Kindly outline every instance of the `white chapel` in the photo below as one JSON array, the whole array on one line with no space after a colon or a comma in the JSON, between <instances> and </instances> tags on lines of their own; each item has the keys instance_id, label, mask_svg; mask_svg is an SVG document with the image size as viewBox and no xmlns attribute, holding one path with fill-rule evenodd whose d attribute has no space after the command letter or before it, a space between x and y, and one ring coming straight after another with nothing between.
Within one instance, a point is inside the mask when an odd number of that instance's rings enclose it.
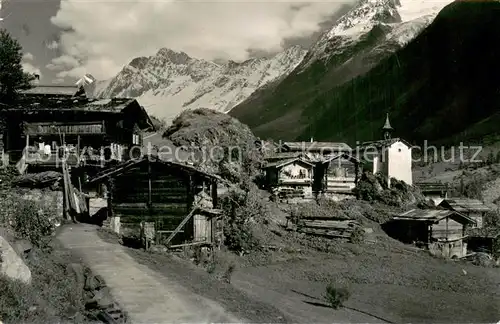
<instances>
[{"instance_id":1,"label":"white chapel","mask_svg":"<svg viewBox=\"0 0 500 324\"><path fill-rule=\"evenodd\" d=\"M383 139L377 141L365 142L361 144L361 147L364 160L372 160L370 162L373 166L373 175L379 172L388 177L387 178L387 182L390 186L390 179L394 178L398 180L403 181L409 185L412 185L412 158L411 145L407 142L399 138L392 138L392 134L394 130L391 125L389 119L389 114L387 114L385 123L382 130Z\"/></svg>"}]
</instances>

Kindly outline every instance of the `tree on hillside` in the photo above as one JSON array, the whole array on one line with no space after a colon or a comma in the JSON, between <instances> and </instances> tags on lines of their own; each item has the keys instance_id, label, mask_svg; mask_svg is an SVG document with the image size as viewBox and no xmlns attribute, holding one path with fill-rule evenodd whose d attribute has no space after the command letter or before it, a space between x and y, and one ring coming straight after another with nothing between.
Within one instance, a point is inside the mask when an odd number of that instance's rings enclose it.
<instances>
[{"instance_id":1,"label":"tree on hillside","mask_svg":"<svg viewBox=\"0 0 500 324\"><path fill-rule=\"evenodd\" d=\"M22 48L18 41L11 37L9 33L3 29L0 32L0 103L9 103L14 101L19 90L25 90L31 88L31 81L35 79L34 75L24 72L21 64L22 56Z\"/></svg>"}]
</instances>

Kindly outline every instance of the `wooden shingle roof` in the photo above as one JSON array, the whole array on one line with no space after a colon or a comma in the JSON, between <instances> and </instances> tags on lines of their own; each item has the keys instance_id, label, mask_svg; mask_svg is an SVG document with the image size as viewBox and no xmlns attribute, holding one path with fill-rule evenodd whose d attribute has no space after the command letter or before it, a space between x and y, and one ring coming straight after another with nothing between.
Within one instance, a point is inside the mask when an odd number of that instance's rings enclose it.
<instances>
[{"instance_id":1,"label":"wooden shingle roof","mask_svg":"<svg viewBox=\"0 0 500 324\"><path fill-rule=\"evenodd\" d=\"M394 216L393 219L398 220L404 220L423 221L436 222L447 217L451 217L455 218L459 221L464 224L469 223L475 223L474 220L456 211L451 210L435 209L413 209L406 212Z\"/></svg>"},{"instance_id":2,"label":"wooden shingle roof","mask_svg":"<svg viewBox=\"0 0 500 324\"><path fill-rule=\"evenodd\" d=\"M99 173L94 177L88 180L88 183L98 183L110 177L114 177L121 174L125 173L132 168L139 165L139 164L146 163L149 161L153 163L158 163L162 164L166 166L170 166L176 169L190 174L194 174L202 176L206 178L217 180L224 182L224 180L218 176L201 170L193 166L186 163L164 159L157 155L146 155L141 158L133 159L126 161Z\"/></svg>"},{"instance_id":3,"label":"wooden shingle roof","mask_svg":"<svg viewBox=\"0 0 500 324\"><path fill-rule=\"evenodd\" d=\"M50 85L39 85L30 89L21 91L21 94L30 95L61 95L74 96L78 92L79 88L78 86L72 86Z\"/></svg>"},{"instance_id":4,"label":"wooden shingle roof","mask_svg":"<svg viewBox=\"0 0 500 324\"><path fill-rule=\"evenodd\" d=\"M448 208L454 210L458 212L487 212L492 209L479 200L475 199L463 198L449 198L443 200L439 205L443 207Z\"/></svg>"},{"instance_id":5,"label":"wooden shingle roof","mask_svg":"<svg viewBox=\"0 0 500 324\"><path fill-rule=\"evenodd\" d=\"M445 191L449 189L449 185L445 183L435 182L420 182L414 184L423 192L424 192Z\"/></svg>"},{"instance_id":6,"label":"wooden shingle roof","mask_svg":"<svg viewBox=\"0 0 500 324\"><path fill-rule=\"evenodd\" d=\"M305 142L284 142L282 145L283 149L290 151L318 152L325 152L323 153L332 152L352 152L352 148L345 143L337 142L309 142L303 141Z\"/></svg>"},{"instance_id":7,"label":"wooden shingle roof","mask_svg":"<svg viewBox=\"0 0 500 324\"><path fill-rule=\"evenodd\" d=\"M311 169L314 165L315 164L307 160L297 157L298 158L294 158L285 160L281 160L273 162L268 163L263 167L265 168L269 168L274 167L279 168L284 166L295 162L299 162L307 165L311 167Z\"/></svg>"}]
</instances>

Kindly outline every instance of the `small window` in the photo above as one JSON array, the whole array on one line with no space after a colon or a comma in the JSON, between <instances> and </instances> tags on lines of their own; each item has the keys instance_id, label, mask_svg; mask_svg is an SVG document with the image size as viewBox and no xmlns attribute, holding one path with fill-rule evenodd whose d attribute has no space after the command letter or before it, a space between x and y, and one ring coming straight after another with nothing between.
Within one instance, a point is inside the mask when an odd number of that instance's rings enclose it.
<instances>
[{"instance_id":1,"label":"small window","mask_svg":"<svg viewBox=\"0 0 500 324\"><path fill-rule=\"evenodd\" d=\"M398 150L398 152L401 152L402 151L400 147Z\"/></svg>"},{"instance_id":2,"label":"small window","mask_svg":"<svg viewBox=\"0 0 500 324\"><path fill-rule=\"evenodd\" d=\"M140 145L140 135L136 134L133 134L133 140L132 144L135 145Z\"/></svg>"}]
</instances>

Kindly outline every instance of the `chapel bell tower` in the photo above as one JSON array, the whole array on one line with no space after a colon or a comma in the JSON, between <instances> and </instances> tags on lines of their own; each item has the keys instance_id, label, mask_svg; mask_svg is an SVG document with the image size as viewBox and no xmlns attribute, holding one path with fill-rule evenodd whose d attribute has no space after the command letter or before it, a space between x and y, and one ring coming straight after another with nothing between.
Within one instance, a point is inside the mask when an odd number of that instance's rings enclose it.
<instances>
[{"instance_id":1,"label":"chapel bell tower","mask_svg":"<svg viewBox=\"0 0 500 324\"><path fill-rule=\"evenodd\" d=\"M385 124L382 129L383 135L383 139L386 140L391 139L392 133L394 129L392 127L389 120L389 115L387 112Z\"/></svg>"}]
</instances>

